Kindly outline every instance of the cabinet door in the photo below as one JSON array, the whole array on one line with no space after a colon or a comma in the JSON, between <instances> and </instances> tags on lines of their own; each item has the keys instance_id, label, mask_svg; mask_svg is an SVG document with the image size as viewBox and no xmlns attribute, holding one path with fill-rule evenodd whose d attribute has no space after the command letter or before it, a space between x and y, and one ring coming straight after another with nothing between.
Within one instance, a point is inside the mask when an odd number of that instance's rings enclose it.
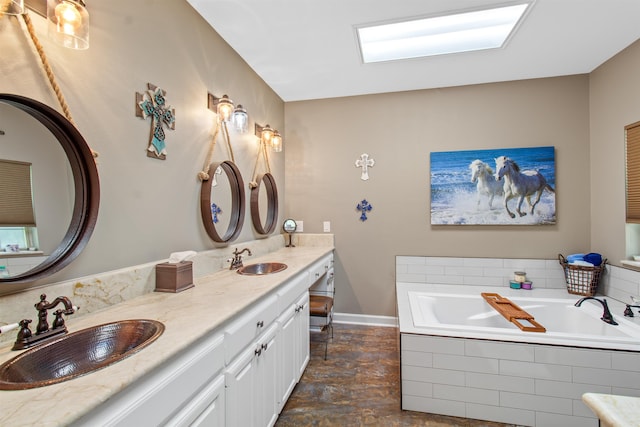
<instances>
[{"instance_id":1,"label":"cabinet door","mask_svg":"<svg viewBox=\"0 0 640 427\"><path fill-rule=\"evenodd\" d=\"M277 378L278 346L278 326L274 323L258 341L259 347L262 351L257 355L256 359L257 365L255 390L259 393L256 397L257 415L256 426L273 426L277 420L278 412Z\"/></svg>"},{"instance_id":2,"label":"cabinet door","mask_svg":"<svg viewBox=\"0 0 640 427\"><path fill-rule=\"evenodd\" d=\"M254 385L256 372L255 353L255 347L250 347L239 354L239 355L225 371L226 393L225 399L226 405L226 417L227 425L248 427L254 425L256 406L255 398L256 392Z\"/></svg>"},{"instance_id":3,"label":"cabinet door","mask_svg":"<svg viewBox=\"0 0 640 427\"><path fill-rule=\"evenodd\" d=\"M309 324L310 320L309 313L309 296L308 292L305 292L296 303L296 312L295 321L296 339L292 353L296 354L295 366L296 372L296 383L299 381L310 359L310 337Z\"/></svg>"},{"instance_id":4,"label":"cabinet door","mask_svg":"<svg viewBox=\"0 0 640 427\"><path fill-rule=\"evenodd\" d=\"M278 410L281 411L288 398L292 392L298 380L299 365L296 362L299 356L295 346L299 339L299 314L296 309L296 305L293 304L279 317L278 322L280 326L278 349L280 354L279 358L278 393Z\"/></svg>"}]
</instances>

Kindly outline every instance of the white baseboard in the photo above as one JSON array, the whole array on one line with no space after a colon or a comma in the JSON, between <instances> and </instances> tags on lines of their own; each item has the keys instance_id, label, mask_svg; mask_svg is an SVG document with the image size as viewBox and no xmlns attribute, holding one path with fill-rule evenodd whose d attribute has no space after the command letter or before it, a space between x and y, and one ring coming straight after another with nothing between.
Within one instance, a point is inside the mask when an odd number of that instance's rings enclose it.
<instances>
[{"instance_id":1,"label":"white baseboard","mask_svg":"<svg viewBox=\"0 0 640 427\"><path fill-rule=\"evenodd\" d=\"M334 313L333 319L334 323L347 324L353 324L388 327L398 327L398 318L389 316L365 315L360 314L338 313Z\"/></svg>"}]
</instances>

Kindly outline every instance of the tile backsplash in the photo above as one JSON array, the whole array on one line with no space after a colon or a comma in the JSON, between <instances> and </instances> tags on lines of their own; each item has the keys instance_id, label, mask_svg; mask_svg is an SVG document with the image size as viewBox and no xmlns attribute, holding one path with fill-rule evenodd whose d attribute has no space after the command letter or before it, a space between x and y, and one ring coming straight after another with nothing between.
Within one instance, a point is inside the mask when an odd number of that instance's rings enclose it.
<instances>
[{"instance_id":1,"label":"tile backsplash","mask_svg":"<svg viewBox=\"0 0 640 427\"><path fill-rule=\"evenodd\" d=\"M429 257L417 256L396 256L396 280L404 282L459 285L500 286L509 287L509 281L514 279L514 271L526 271L527 280L533 281L533 288L552 288L561 289L566 288L566 284L563 270L557 259L518 259L484 258ZM608 265L601 279L597 293L624 303L630 303L630 295L640 296L640 271Z\"/></svg>"}]
</instances>

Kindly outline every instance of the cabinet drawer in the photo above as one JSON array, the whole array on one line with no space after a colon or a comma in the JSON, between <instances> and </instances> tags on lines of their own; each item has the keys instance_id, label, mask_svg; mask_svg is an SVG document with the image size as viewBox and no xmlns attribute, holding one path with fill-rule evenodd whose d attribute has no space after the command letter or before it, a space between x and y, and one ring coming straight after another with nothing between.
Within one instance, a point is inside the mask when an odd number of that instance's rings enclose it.
<instances>
[{"instance_id":1,"label":"cabinet drawer","mask_svg":"<svg viewBox=\"0 0 640 427\"><path fill-rule=\"evenodd\" d=\"M237 354L263 332L276 318L278 314L277 294L272 294L253 306L230 324L225 330L225 359L227 364L231 362Z\"/></svg>"},{"instance_id":2,"label":"cabinet drawer","mask_svg":"<svg viewBox=\"0 0 640 427\"><path fill-rule=\"evenodd\" d=\"M277 291L278 301L278 312L281 313L291 306L300 295L307 290L309 281L308 277L309 273L305 271L290 280Z\"/></svg>"},{"instance_id":3,"label":"cabinet drawer","mask_svg":"<svg viewBox=\"0 0 640 427\"><path fill-rule=\"evenodd\" d=\"M313 284L323 276L332 267L333 261L333 254L329 254L313 264L309 270L310 275L309 280L309 285Z\"/></svg>"}]
</instances>

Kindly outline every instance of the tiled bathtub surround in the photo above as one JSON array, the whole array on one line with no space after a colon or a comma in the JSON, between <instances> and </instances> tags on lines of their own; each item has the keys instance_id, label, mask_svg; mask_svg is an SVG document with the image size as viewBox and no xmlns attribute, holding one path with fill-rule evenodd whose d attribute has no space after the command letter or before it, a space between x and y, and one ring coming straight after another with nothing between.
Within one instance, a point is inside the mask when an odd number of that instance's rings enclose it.
<instances>
[{"instance_id":1,"label":"tiled bathtub surround","mask_svg":"<svg viewBox=\"0 0 640 427\"><path fill-rule=\"evenodd\" d=\"M632 352L596 350L443 337L402 334L401 341L402 379L402 404L404 409L532 426L597 427L598 421L580 399L584 392L640 396L640 354Z\"/></svg>"},{"instance_id":2,"label":"tiled bathtub surround","mask_svg":"<svg viewBox=\"0 0 640 427\"><path fill-rule=\"evenodd\" d=\"M583 393L590 392L640 397L640 352L607 350L471 339L462 337L421 335L403 330L402 316L411 316L400 308L402 384L402 404L404 409L532 426L598 426L598 421L581 399ZM396 261L397 282L452 285L499 286L508 289L515 270L524 270L535 288L565 289L564 275L557 260L496 259L397 256ZM599 287L599 293L626 303L630 301L628 295L639 295L640 272L609 265ZM614 316L622 316L620 304L616 303Z\"/></svg>"},{"instance_id":3,"label":"tiled bathtub surround","mask_svg":"<svg viewBox=\"0 0 640 427\"><path fill-rule=\"evenodd\" d=\"M400 282L488 286L504 286L509 287L509 281L513 279L515 271L526 271L527 280L533 281L533 288L565 289L564 273L557 259L546 260L536 259L467 258L441 257L396 256L396 281ZM618 300L626 304L631 302L630 295L640 296L640 271L608 265L602 276L597 293Z\"/></svg>"},{"instance_id":4,"label":"tiled bathtub surround","mask_svg":"<svg viewBox=\"0 0 640 427\"><path fill-rule=\"evenodd\" d=\"M64 295L70 298L74 305L79 306L80 310L72 315L74 319L114 305L155 290L155 265L168 261L165 259L75 279L0 297L0 325L14 323L24 318L36 319L37 314L33 305L39 301L39 295L44 292L50 301L56 297ZM193 278L206 276L229 267L227 260L233 257L232 253L235 248L249 248L254 256L243 256L245 264L250 264L252 257L258 257L281 249L285 245L283 235L275 235L268 238L233 244L226 247L200 252L193 259ZM333 245L333 234L296 234L297 244L301 246L312 246ZM0 334L0 343L15 340L15 333Z\"/></svg>"}]
</instances>

